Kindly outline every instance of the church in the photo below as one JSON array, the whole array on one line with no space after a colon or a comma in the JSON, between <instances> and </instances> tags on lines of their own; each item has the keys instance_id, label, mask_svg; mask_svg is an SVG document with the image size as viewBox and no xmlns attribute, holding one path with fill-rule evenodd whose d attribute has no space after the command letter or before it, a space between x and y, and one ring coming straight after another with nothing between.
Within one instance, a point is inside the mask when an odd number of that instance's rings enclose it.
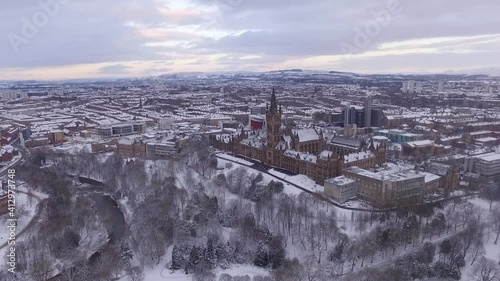
<instances>
[{"instance_id":1,"label":"church","mask_svg":"<svg viewBox=\"0 0 500 281\"><path fill-rule=\"evenodd\" d=\"M372 139L368 141L338 136L332 136L317 128L293 128L289 125L285 126L282 121L282 109L278 104L274 88L273 87L270 104L267 109L266 118L266 126L259 130L247 130L243 128L232 134L221 134L214 136L213 143L217 149L231 152L235 154L258 160L270 166L286 170L296 174L304 174L319 184L323 184L325 180L341 175L344 168L355 166L367 169L382 165L386 160L386 149L385 144L376 142Z\"/></svg>"}]
</instances>

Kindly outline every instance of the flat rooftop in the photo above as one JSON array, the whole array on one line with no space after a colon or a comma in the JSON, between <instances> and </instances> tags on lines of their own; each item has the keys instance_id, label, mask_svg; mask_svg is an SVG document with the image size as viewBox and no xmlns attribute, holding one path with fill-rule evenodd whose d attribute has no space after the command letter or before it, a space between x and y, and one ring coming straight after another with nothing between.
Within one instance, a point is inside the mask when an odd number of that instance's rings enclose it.
<instances>
[{"instance_id":1,"label":"flat rooftop","mask_svg":"<svg viewBox=\"0 0 500 281\"><path fill-rule=\"evenodd\" d=\"M331 178L324 181L326 182L340 186L346 185L351 183L356 182L352 179L350 179L344 176L338 176L340 177Z\"/></svg>"},{"instance_id":2,"label":"flat rooftop","mask_svg":"<svg viewBox=\"0 0 500 281\"><path fill-rule=\"evenodd\" d=\"M372 171L367 170L354 166L344 170L363 176L372 178L377 180L400 181L410 179L423 178L426 176L424 173L413 170L407 169L402 169L398 167L387 168L383 168L372 172Z\"/></svg>"}]
</instances>

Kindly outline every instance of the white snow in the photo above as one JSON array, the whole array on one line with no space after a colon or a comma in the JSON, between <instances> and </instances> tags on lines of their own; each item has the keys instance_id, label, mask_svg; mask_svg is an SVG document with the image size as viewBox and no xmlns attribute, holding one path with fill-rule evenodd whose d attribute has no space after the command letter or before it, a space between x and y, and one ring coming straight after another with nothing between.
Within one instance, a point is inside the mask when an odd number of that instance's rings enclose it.
<instances>
[{"instance_id":1,"label":"white snow","mask_svg":"<svg viewBox=\"0 0 500 281\"><path fill-rule=\"evenodd\" d=\"M218 153L217 156L218 158L222 158L228 160L236 162L244 165L249 166L253 165L254 164L250 162L242 159L240 158L235 157L224 153Z\"/></svg>"},{"instance_id":2,"label":"white snow","mask_svg":"<svg viewBox=\"0 0 500 281\"><path fill-rule=\"evenodd\" d=\"M280 180L279 179L265 173L262 173L263 177L262 184L267 184L272 181L278 181L282 182L284 186L283 193L290 195L297 195L304 191L297 188L290 184ZM246 168L250 175L255 175L259 173L259 171L255 170L250 167L244 166L219 158L218 160L219 164L219 167L225 167L226 163L231 163L233 168L229 169L225 168L224 172L227 174L230 171L235 169L239 167L243 167Z\"/></svg>"},{"instance_id":3,"label":"white snow","mask_svg":"<svg viewBox=\"0 0 500 281\"><path fill-rule=\"evenodd\" d=\"M305 175L300 174L298 175L290 176L272 169L268 171L268 172L282 179L290 182L299 186L312 192L318 193L322 193L324 191L324 187L315 183L314 181Z\"/></svg>"}]
</instances>

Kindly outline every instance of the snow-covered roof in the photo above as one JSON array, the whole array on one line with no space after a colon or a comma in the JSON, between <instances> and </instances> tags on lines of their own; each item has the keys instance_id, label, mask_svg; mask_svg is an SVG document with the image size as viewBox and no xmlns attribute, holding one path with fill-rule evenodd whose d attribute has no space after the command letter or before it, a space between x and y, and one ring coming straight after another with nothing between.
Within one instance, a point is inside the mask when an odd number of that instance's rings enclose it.
<instances>
[{"instance_id":1,"label":"snow-covered roof","mask_svg":"<svg viewBox=\"0 0 500 281\"><path fill-rule=\"evenodd\" d=\"M15 149L13 146L9 145L5 145L0 148L0 155L4 155L6 153L13 153Z\"/></svg>"},{"instance_id":2,"label":"snow-covered roof","mask_svg":"<svg viewBox=\"0 0 500 281\"><path fill-rule=\"evenodd\" d=\"M411 179L424 178L426 174L410 169L402 169L398 166L391 168L381 169L376 171L372 171L366 170L355 166L345 169L345 171L349 171L354 173L360 175L383 181L385 180L394 182L395 181L401 181Z\"/></svg>"},{"instance_id":3,"label":"snow-covered roof","mask_svg":"<svg viewBox=\"0 0 500 281\"><path fill-rule=\"evenodd\" d=\"M479 138L474 141L478 142L484 142L497 141L498 139L494 137L486 137L482 138Z\"/></svg>"},{"instance_id":4,"label":"snow-covered roof","mask_svg":"<svg viewBox=\"0 0 500 281\"><path fill-rule=\"evenodd\" d=\"M374 158L376 156L370 150L366 150L368 151L364 151L355 153L348 154L344 156L344 162L347 163L351 163L356 161L370 158Z\"/></svg>"},{"instance_id":5,"label":"snow-covered roof","mask_svg":"<svg viewBox=\"0 0 500 281\"><path fill-rule=\"evenodd\" d=\"M420 147L434 145L434 141L430 140L420 140L422 141L417 141L407 142L406 144L412 147Z\"/></svg>"},{"instance_id":6,"label":"snow-covered roof","mask_svg":"<svg viewBox=\"0 0 500 281\"><path fill-rule=\"evenodd\" d=\"M320 140L320 136L316 131L316 130L311 128L309 129L302 129L292 130L293 134L297 134L299 139L299 142L304 142L311 141Z\"/></svg>"},{"instance_id":7,"label":"snow-covered roof","mask_svg":"<svg viewBox=\"0 0 500 281\"><path fill-rule=\"evenodd\" d=\"M383 136L373 136L372 139L378 141L385 141L389 140L387 137Z\"/></svg>"},{"instance_id":8,"label":"snow-covered roof","mask_svg":"<svg viewBox=\"0 0 500 281\"><path fill-rule=\"evenodd\" d=\"M478 132L474 132L468 133L472 136L473 135L477 135L490 134L493 132L491 131L476 131Z\"/></svg>"},{"instance_id":9,"label":"snow-covered roof","mask_svg":"<svg viewBox=\"0 0 500 281\"><path fill-rule=\"evenodd\" d=\"M432 174L434 173L424 172L420 172L425 175L424 182L425 180L425 183L433 182L440 179L441 177L438 175Z\"/></svg>"},{"instance_id":10,"label":"snow-covered roof","mask_svg":"<svg viewBox=\"0 0 500 281\"><path fill-rule=\"evenodd\" d=\"M285 156L297 158L301 160L313 163L316 163L318 157L312 154L300 152L293 150L286 150L284 153Z\"/></svg>"},{"instance_id":11,"label":"snow-covered roof","mask_svg":"<svg viewBox=\"0 0 500 281\"><path fill-rule=\"evenodd\" d=\"M327 159L327 158L332 156L333 154L333 152L331 151L326 150L322 151L319 155L320 159Z\"/></svg>"},{"instance_id":12,"label":"snow-covered roof","mask_svg":"<svg viewBox=\"0 0 500 281\"><path fill-rule=\"evenodd\" d=\"M447 175L451 167L450 165L442 164L443 163L431 162L433 163L429 163L428 170L432 171L433 173L438 175L443 176Z\"/></svg>"},{"instance_id":13,"label":"snow-covered roof","mask_svg":"<svg viewBox=\"0 0 500 281\"><path fill-rule=\"evenodd\" d=\"M484 161L490 162L495 161L499 161L500 159L500 153L492 153L494 154L489 154L481 156L478 156L478 158Z\"/></svg>"},{"instance_id":14,"label":"snow-covered roof","mask_svg":"<svg viewBox=\"0 0 500 281\"><path fill-rule=\"evenodd\" d=\"M332 178L325 180L325 184L328 183L330 183L339 186L343 186L355 182L355 180L347 178L348 177L343 176L339 176L339 177Z\"/></svg>"},{"instance_id":15,"label":"snow-covered roof","mask_svg":"<svg viewBox=\"0 0 500 281\"><path fill-rule=\"evenodd\" d=\"M331 141L332 144L337 144L341 145L346 146L357 148L361 146L361 141L356 139L340 136L335 136Z\"/></svg>"}]
</instances>

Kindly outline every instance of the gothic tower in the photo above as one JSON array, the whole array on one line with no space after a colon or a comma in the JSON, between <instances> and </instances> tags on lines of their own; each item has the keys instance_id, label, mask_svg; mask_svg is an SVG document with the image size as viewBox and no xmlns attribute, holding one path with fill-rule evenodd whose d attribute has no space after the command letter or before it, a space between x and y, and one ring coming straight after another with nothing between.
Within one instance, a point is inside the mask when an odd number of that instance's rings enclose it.
<instances>
[{"instance_id":1,"label":"gothic tower","mask_svg":"<svg viewBox=\"0 0 500 281\"><path fill-rule=\"evenodd\" d=\"M279 142L281 138L281 110L278 110L278 107L274 87L273 88L271 99L271 104L266 115L267 133L267 147L273 149L274 149Z\"/></svg>"},{"instance_id":2,"label":"gothic tower","mask_svg":"<svg viewBox=\"0 0 500 281\"><path fill-rule=\"evenodd\" d=\"M273 88L271 98L271 104L266 115L267 135L267 152L266 159L267 164L275 165L274 155L276 146L280 142L281 138L281 106L279 110L278 108L274 87Z\"/></svg>"}]
</instances>

